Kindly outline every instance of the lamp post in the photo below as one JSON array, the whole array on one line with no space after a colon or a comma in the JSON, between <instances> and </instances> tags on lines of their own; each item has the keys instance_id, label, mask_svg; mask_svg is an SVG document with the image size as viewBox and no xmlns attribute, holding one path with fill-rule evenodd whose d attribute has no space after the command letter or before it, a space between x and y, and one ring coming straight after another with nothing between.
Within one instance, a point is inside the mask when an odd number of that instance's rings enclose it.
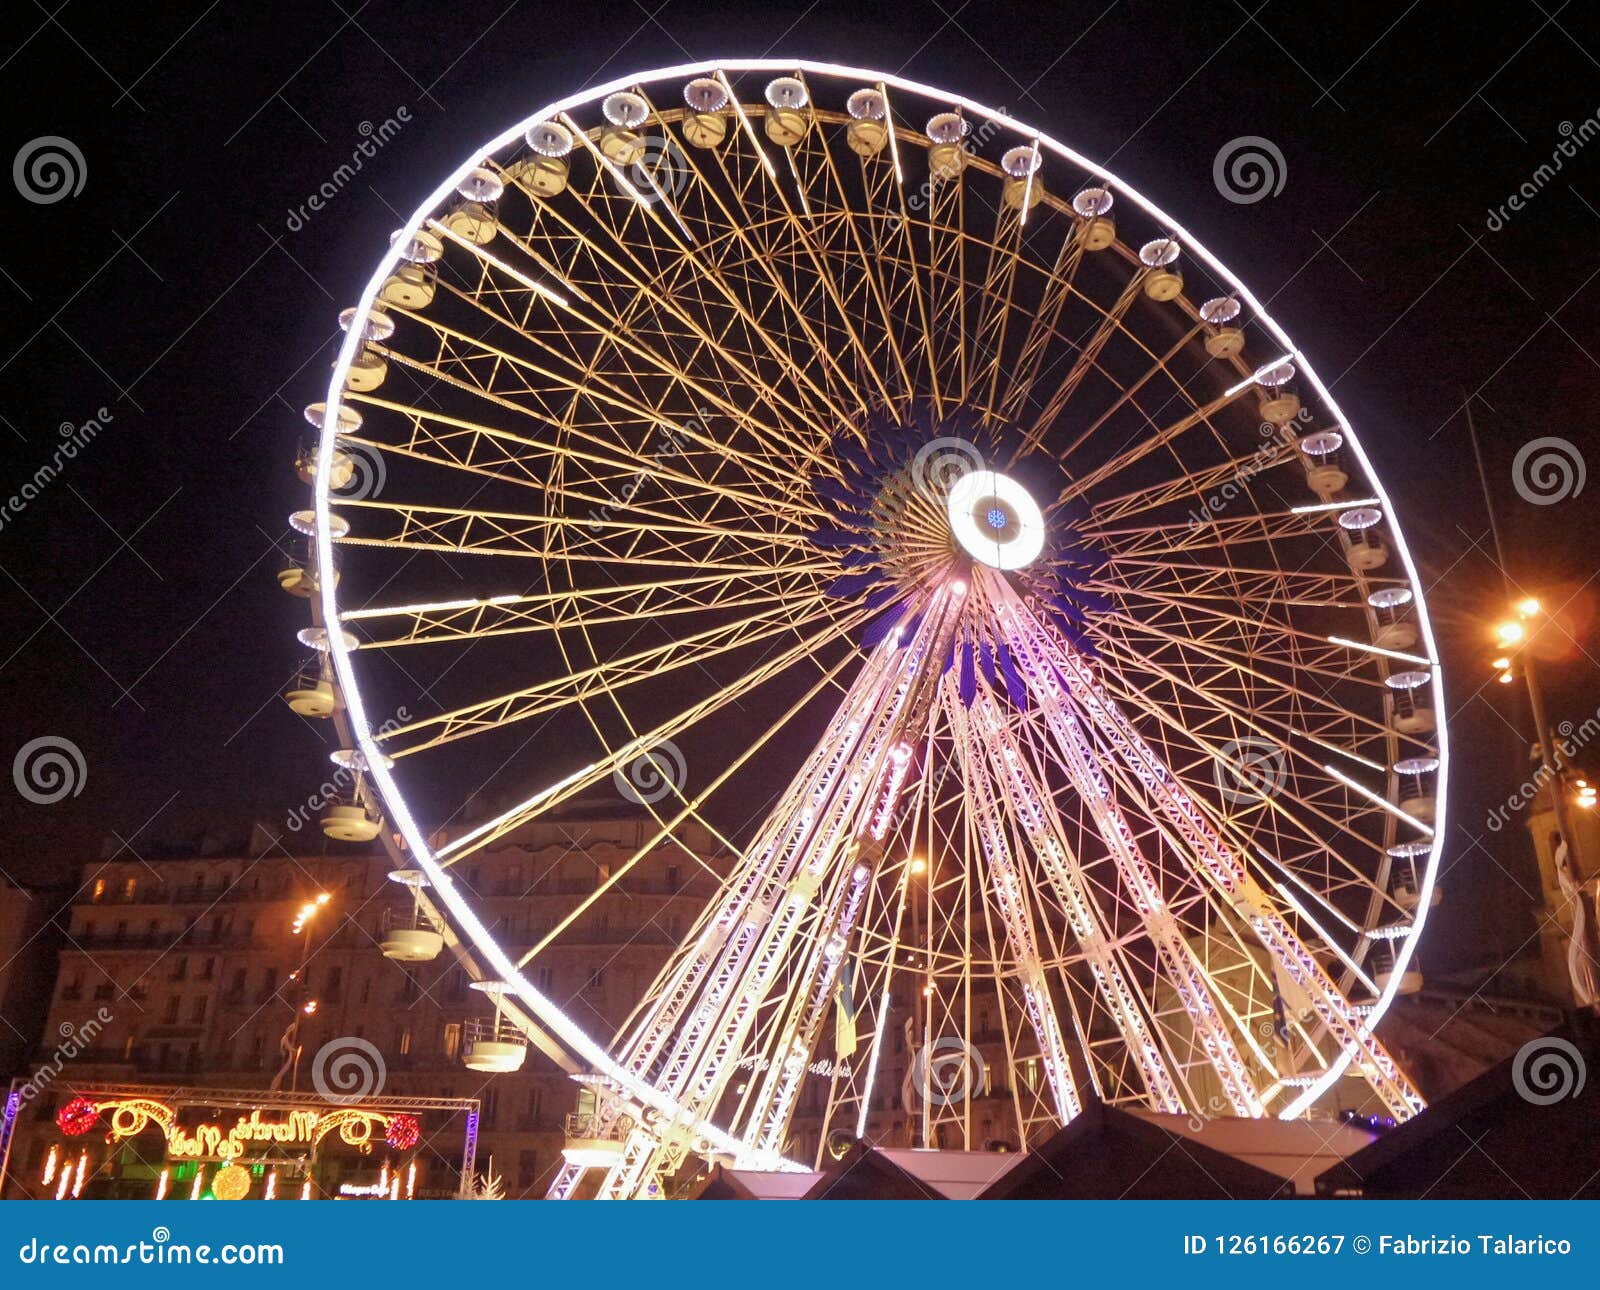
<instances>
[{"instance_id":1,"label":"lamp post","mask_svg":"<svg viewBox=\"0 0 1600 1290\"><path fill-rule=\"evenodd\" d=\"M318 1006L317 1001L310 997L305 985L305 975L312 953L311 927L316 917L332 899L329 893L323 892L299 907L292 925L292 934L304 936L304 948L299 965L288 979L298 983L300 997L295 998L293 1016L280 1041L280 1049L284 1054L284 1060L269 1087L275 1091L281 1089L285 1076L289 1076L291 1092L297 1090L298 1072L301 1054L299 1031L303 1018L315 1014Z\"/></svg>"},{"instance_id":2,"label":"lamp post","mask_svg":"<svg viewBox=\"0 0 1600 1290\"><path fill-rule=\"evenodd\" d=\"M1494 636L1505 653L1493 660L1501 684L1513 684L1519 671L1526 685L1541 758L1541 774L1548 789L1560 844L1553 858L1559 887L1573 904L1574 925L1567 963L1573 994L1579 1007L1600 1007L1599 967L1593 945L1596 929L1590 924L1594 914L1584 906L1583 871L1579 863L1578 837L1572 819L1567 780L1569 770L1554 743L1539 680L1536 653L1531 647L1537 636L1543 612L1540 602L1530 596L1515 604L1515 615L1497 625ZM1578 804L1592 809L1596 792L1585 780L1577 780Z\"/></svg>"},{"instance_id":3,"label":"lamp post","mask_svg":"<svg viewBox=\"0 0 1600 1290\"><path fill-rule=\"evenodd\" d=\"M1514 605L1515 617L1505 620L1496 629L1495 636L1505 653L1493 662L1500 684L1515 683L1515 663L1520 663L1538 739L1543 773L1549 786L1560 845L1553 860L1559 887L1572 903L1574 919L1567 960L1571 989L1579 1007L1600 1008L1600 960L1595 923L1600 911L1585 908L1576 838L1565 788L1565 769L1557 757L1547 718L1534 654L1529 648L1543 611L1538 599L1526 596ZM1463 390L1467 430L1479 476L1498 565L1508 600L1511 596L1511 581L1493 498L1472 414L1472 396ZM1596 796L1585 782L1579 781L1581 806L1592 809Z\"/></svg>"}]
</instances>

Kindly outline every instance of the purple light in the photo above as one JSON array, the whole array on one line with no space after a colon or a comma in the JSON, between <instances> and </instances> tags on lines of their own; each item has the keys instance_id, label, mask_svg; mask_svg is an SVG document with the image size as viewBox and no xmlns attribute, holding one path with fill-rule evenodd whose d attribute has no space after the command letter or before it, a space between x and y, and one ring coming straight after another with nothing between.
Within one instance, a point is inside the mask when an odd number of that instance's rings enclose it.
<instances>
[{"instance_id":1,"label":"purple light","mask_svg":"<svg viewBox=\"0 0 1600 1290\"><path fill-rule=\"evenodd\" d=\"M992 507L987 512L986 519L989 526L997 531L1003 530L1007 524L1008 518L1004 510L998 507Z\"/></svg>"}]
</instances>

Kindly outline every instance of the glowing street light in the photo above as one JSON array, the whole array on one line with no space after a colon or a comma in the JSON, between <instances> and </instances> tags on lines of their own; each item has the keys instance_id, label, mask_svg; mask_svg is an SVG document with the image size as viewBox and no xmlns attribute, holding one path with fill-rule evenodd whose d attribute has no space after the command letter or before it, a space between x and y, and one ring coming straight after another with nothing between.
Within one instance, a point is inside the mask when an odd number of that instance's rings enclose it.
<instances>
[{"instance_id":1,"label":"glowing street light","mask_svg":"<svg viewBox=\"0 0 1600 1290\"><path fill-rule=\"evenodd\" d=\"M328 892L318 893L315 899L302 905L298 911L292 927L292 933L297 935L301 933L315 915L332 899Z\"/></svg>"}]
</instances>

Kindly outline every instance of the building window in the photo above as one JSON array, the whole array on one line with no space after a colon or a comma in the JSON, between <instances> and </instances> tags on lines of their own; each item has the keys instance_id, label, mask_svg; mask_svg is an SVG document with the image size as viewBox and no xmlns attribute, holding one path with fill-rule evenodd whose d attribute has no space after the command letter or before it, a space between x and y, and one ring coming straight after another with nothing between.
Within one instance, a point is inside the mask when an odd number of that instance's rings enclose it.
<instances>
[{"instance_id":1,"label":"building window","mask_svg":"<svg viewBox=\"0 0 1600 1290\"><path fill-rule=\"evenodd\" d=\"M191 1007L191 1024L202 1024L205 1020L208 1002L206 996L198 996L193 999Z\"/></svg>"},{"instance_id":2,"label":"building window","mask_svg":"<svg viewBox=\"0 0 1600 1290\"><path fill-rule=\"evenodd\" d=\"M97 903L103 900L107 886L105 878L97 878L93 884L91 896L91 901Z\"/></svg>"},{"instance_id":3,"label":"building window","mask_svg":"<svg viewBox=\"0 0 1600 1290\"><path fill-rule=\"evenodd\" d=\"M668 893L675 894L679 891L681 883L681 874L680 867L676 864L667 866L666 875L666 882Z\"/></svg>"},{"instance_id":4,"label":"building window","mask_svg":"<svg viewBox=\"0 0 1600 1290\"><path fill-rule=\"evenodd\" d=\"M126 920L119 920L115 925L114 935L113 939L114 943L119 945L125 942L127 931L127 924Z\"/></svg>"},{"instance_id":5,"label":"building window","mask_svg":"<svg viewBox=\"0 0 1600 1290\"><path fill-rule=\"evenodd\" d=\"M405 1056L410 1055L412 1039L412 1031L408 1028L403 1028L400 1033L400 1036L397 1047L401 1056Z\"/></svg>"},{"instance_id":6,"label":"building window","mask_svg":"<svg viewBox=\"0 0 1600 1290\"><path fill-rule=\"evenodd\" d=\"M519 1163L519 1188L525 1192L533 1186L538 1176L538 1159L536 1151L526 1150L520 1152Z\"/></svg>"},{"instance_id":7,"label":"building window","mask_svg":"<svg viewBox=\"0 0 1600 1290\"><path fill-rule=\"evenodd\" d=\"M585 990L591 992L599 992L604 986L604 967L597 967L590 974L585 984Z\"/></svg>"},{"instance_id":8,"label":"building window","mask_svg":"<svg viewBox=\"0 0 1600 1290\"><path fill-rule=\"evenodd\" d=\"M554 983L554 972L552 967L544 966L537 969L535 980L536 987L540 992L548 995L552 992Z\"/></svg>"},{"instance_id":9,"label":"building window","mask_svg":"<svg viewBox=\"0 0 1600 1290\"><path fill-rule=\"evenodd\" d=\"M174 960L169 980L180 982L186 980L188 963L187 956L180 956Z\"/></svg>"},{"instance_id":10,"label":"building window","mask_svg":"<svg viewBox=\"0 0 1600 1290\"><path fill-rule=\"evenodd\" d=\"M167 998L164 1016L165 1024L177 1024L179 1017L179 1011L181 1004L181 995L172 995Z\"/></svg>"},{"instance_id":11,"label":"building window","mask_svg":"<svg viewBox=\"0 0 1600 1290\"><path fill-rule=\"evenodd\" d=\"M330 1002L336 1002L340 1000L342 992L342 966L332 966L327 973L327 979L323 988L323 993Z\"/></svg>"},{"instance_id":12,"label":"building window","mask_svg":"<svg viewBox=\"0 0 1600 1290\"><path fill-rule=\"evenodd\" d=\"M132 902L136 898L138 886L138 880L136 876L131 876L124 879L121 896L124 901Z\"/></svg>"},{"instance_id":13,"label":"building window","mask_svg":"<svg viewBox=\"0 0 1600 1290\"><path fill-rule=\"evenodd\" d=\"M462 1028L460 1023L448 1023L444 1026L442 1047L445 1058L453 1060L459 1058Z\"/></svg>"}]
</instances>

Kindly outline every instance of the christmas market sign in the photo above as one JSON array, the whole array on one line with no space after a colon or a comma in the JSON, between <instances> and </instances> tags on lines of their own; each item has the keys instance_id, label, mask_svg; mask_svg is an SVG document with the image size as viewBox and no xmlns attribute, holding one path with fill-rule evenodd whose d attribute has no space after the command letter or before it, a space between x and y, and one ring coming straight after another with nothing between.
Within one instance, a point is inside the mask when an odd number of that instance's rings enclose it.
<instances>
[{"instance_id":1,"label":"christmas market sign","mask_svg":"<svg viewBox=\"0 0 1600 1290\"><path fill-rule=\"evenodd\" d=\"M79 1097L62 1109L57 1118L60 1129L70 1135L86 1134L102 1114L108 1117L112 1142L136 1136L154 1123L164 1132L169 1157L180 1160L221 1160L228 1163L249 1155L252 1147L303 1147L315 1150L324 1138L336 1131L341 1141L369 1154L375 1135L395 1149L405 1150L416 1145L421 1133L416 1117L346 1107L327 1113L306 1109L291 1109L280 1119L266 1118L260 1106L240 1114L232 1124L220 1120L187 1127L178 1123L178 1109L151 1098L132 1098L96 1103Z\"/></svg>"},{"instance_id":2,"label":"christmas market sign","mask_svg":"<svg viewBox=\"0 0 1600 1290\"><path fill-rule=\"evenodd\" d=\"M251 1144L270 1144L313 1147L322 1135L317 1132L321 1117L317 1112L306 1110L290 1111L286 1119L276 1122L262 1120L260 1108L255 1108L246 1116L242 1114L234 1125L225 1128L221 1123L203 1123L190 1129L175 1125L167 1130L168 1151L171 1157L178 1159L216 1159L233 1160L244 1155Z\"/></svg>"}]
</instances>

